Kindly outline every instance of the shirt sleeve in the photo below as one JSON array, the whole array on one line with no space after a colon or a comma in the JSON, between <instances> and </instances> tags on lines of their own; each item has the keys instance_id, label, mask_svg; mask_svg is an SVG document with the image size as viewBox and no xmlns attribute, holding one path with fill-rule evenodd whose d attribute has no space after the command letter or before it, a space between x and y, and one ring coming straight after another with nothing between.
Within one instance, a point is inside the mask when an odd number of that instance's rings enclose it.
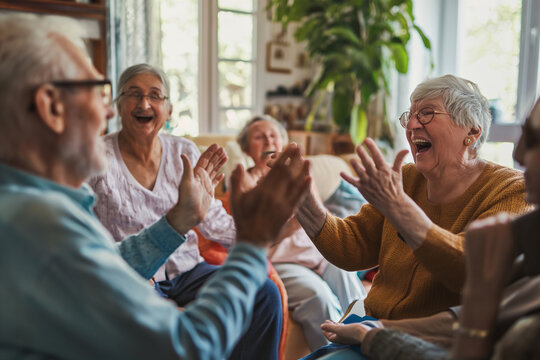
<instances>
[{"instance_id":1,"label":"shirt sleeve","mask_svg":"<svg viewBox=\"0 0 540 360\"><path fill-rule=\"evenodd\" d=\"M184 358L221 359L231 352L234 346L247 327L251 318L255 294L266 277L265 251L245 244L239 245L233 249L226 263L202 289L197 299L182 312L172 303L158 296L152 286L144 280L124 262L112 248L95 244L78 249L59 251L41 271L42 275L35 284L35 294L43 308L37 305L34 311L43 309L46 316L40 323L54 324L54 335L46 334L51 344L62 344L59 357L83 359L173 359ZM71 339L67 344L64 340L67 336Z\"/></svg>"},{"instance_id":2,"label":"shirt sleeve","mask_svg":"<svg viewBox=\"0 0 540 360\"><path fill-rule=\"evenodd\" d=\"M376 329L368 332L364 340L362 351L369 359L378 360L442 360L447 359L447 350L410 335L395 330L387 329Z\"/></svg>"},{"instance_id":3,"label":"shirt sleeve","mask_svg":"<svg viewBox=\"0 0 540 360\"><path fill-rule=\"evenodd\" d=\"M142 276L147 279L151 278L156 272L167 260L171 253L175 251L179 246L185 242L185 237L177 233L167 222L164 215L159 221L141 231L139 234L129 236L124 240L116 244L118 251L125 261Z\"/></svg>"},{"instance_id":4,"label":"shirt sleeve","mask_svg":"<svg viewBox=\"0 0 540 360\"><path fill-rule=\"evenodd\" d=\"M236 235L236 230L233 218L227 213L220 200L214 199L209 210L204 219L196 228L209 240L218 242L226 248L230 248L234 243Z\"/></svg>"}]
</instances>

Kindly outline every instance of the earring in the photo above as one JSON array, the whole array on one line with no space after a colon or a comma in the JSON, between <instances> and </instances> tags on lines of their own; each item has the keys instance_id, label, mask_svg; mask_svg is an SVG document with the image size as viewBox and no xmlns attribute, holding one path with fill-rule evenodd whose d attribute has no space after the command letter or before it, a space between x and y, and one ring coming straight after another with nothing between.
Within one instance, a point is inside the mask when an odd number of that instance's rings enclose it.
<instances>
[{"instance_id":1,"label":"earring","mask_svg":"<svg viewBox=\"0 0 540 360\"><path fill-rule=\"evenodd\" d=\"M471 138L472 137L466 137L464 140L463 144L466 146L472 145L470 144L473 142Z\"/></svg>"}]
</instances>

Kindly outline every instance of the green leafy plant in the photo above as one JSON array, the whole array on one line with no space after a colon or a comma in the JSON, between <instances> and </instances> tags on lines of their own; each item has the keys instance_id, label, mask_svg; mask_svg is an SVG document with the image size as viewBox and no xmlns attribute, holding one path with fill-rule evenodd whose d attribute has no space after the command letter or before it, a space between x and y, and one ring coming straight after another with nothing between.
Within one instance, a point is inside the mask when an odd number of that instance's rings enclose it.
<instances>
[{"instance_id":1,"label":"green leafy plant","mask_svg":"<svg viewBox=\"0 0 540 360\"><path fill-rule=\"evenodd\" d=\"M386 116L386 98L390 89L390 78L394 68L400 73L407 73L409 58L406 46L414 30L418 33L427 49L431 49L430 41L419 27L414 23L413 6L412 0L269 0L267 9L272 11L274 22L280 22L284 27L292 23L299 24L294 34L296 41L305 42L310 56L321 67L306 91L306 95L312 97L318 90L333 91L332 108L333 122L343 130L348 130L354 142L359 143L367 136L386 141L392 146L393 138ZM379 119L377 124L368 124L368 106L378 96L382 96L383 119Z\"/></svg>"}]
</instances>

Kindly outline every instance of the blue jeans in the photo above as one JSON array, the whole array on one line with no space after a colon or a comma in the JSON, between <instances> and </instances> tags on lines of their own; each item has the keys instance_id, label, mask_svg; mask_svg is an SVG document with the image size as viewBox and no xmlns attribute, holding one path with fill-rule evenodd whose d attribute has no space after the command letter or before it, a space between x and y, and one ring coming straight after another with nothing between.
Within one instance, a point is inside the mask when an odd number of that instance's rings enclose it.
<instances>
[{"instance_id":1,"label":"blue jeans","mask_svg":"<svg viewBox=\"0 0 540 360\"><path fill-rule=\"evenodd\" d=\"M281 299L278 287L268 278L256 294L254 303L252 320L247 330L234 348L228 359L242 360L261 359L274 360L278 358L278 351L283 317ZM203 261L189 271L171 280L160 281L155 285L161 295L173 300L180 306L184 306L195 299L199 290L212 274L219 269L219 266L211 265Z\"/></svg>"}]
</instances>

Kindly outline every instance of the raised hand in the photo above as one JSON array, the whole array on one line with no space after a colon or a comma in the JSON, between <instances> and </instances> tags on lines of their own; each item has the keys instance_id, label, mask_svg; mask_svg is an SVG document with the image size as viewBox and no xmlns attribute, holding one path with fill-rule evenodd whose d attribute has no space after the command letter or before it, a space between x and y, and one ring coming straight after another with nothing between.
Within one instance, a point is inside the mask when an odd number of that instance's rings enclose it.
<instances>
[{"instance_id":1,"label":"raised hand","mask_svg":"<svg viewBox=\"0 0 540 360\"><path fill-rule=\"evenodd\" d=\"M495 216L475 221L466 229L465 255L466 271L467 276L464 291L464 295L468 295L472 292L481 294L490 293L485 295L491 297L501 292L507 281L511 273L512 264L516 256L517 249L512 233L511 222L513 217L505 213L500 213Z\"/></svg>"},{"instance_id":2,"label":"raised hand","mask_svg":"<svg viewBox=\"0 0 540 360\"><path fill-rule=\"evenodd\" d=\"M500 214L473 222L466 231L465 252L466 273L467 275L465 285L462 292L462 307L459 317L459 326L462 330L458 331L453 343L452 354L454 358L487 358L491 351L493 338L489 336L485 337L472 337L467 334L468 329L482 330L491 334L494 328L502 292L512 271L512 264L517 252L511 228L511 218L508 214L500 213Z\"/></svg>"},{"instance_id":3,"label":"raised hand","mask_svg":"<svg viewBox=\"0 0 540 360\"><path fill-rule=\"evenodd\" d=\"M384 213L385 208L396 204L396 200L404 195L401 169L403 160L408 152L408 150L403 150L398 153L394 161L393 167L387 164L372 138L366 138L363 143L368 149L370 154L360 145L355 149L360 160L352 159L351 164L358 177L356 179L342 172L341 175L346 181L357 187L368 202Z\"/></svg>"},{"instance_id":4,"label":"raised hand","mask_svg":"<svg viewBox=\"0 0 540 360\"><path fill-rule=\"evenodd\" d=\"M223 148L216 144L212 144L207 150L202 153L194 169L194 173L196 174L200 171L198 169L206 171L211 181L214 188L224 177L223 173L219 174L219 170L223 167L227 160L227 156Z\"/></svg>"},{"instance_id":5,"label":"raised hand","mask_svg":"<svg viewBox=\"0 0 540 360\"><path fill-rule=\"evenodd\" d=\"M297 146L289 146L274 163L272 168L266 176L262 178L255 188L246 192L242 185L246 174L241 165L236 168L231 177L231 203L233 216L236 224L238 242L245 242L264 247L268 247L278 240L284 224L290 218L299 202L310 186L311 180L309 173L309 162L302 159Z\"/></svg>"},{"instance_id":6,"label":"raised hand","mask_svg":"<svg viewBox=\"0 0 540 360\"><path fill-rule=\"evenodd\" d=\"M201 222L204 218L209 208L214 196L214 187L225 177L219 171L227 159L224 149L213 143L202 155L194 168L192 168L190 161L183 153L181 157L184 166L184 170L179 187L179 194L177 203L169 211L166 216L168 222L177 232L183 235Z\"/></svg>"}]
</instances>

